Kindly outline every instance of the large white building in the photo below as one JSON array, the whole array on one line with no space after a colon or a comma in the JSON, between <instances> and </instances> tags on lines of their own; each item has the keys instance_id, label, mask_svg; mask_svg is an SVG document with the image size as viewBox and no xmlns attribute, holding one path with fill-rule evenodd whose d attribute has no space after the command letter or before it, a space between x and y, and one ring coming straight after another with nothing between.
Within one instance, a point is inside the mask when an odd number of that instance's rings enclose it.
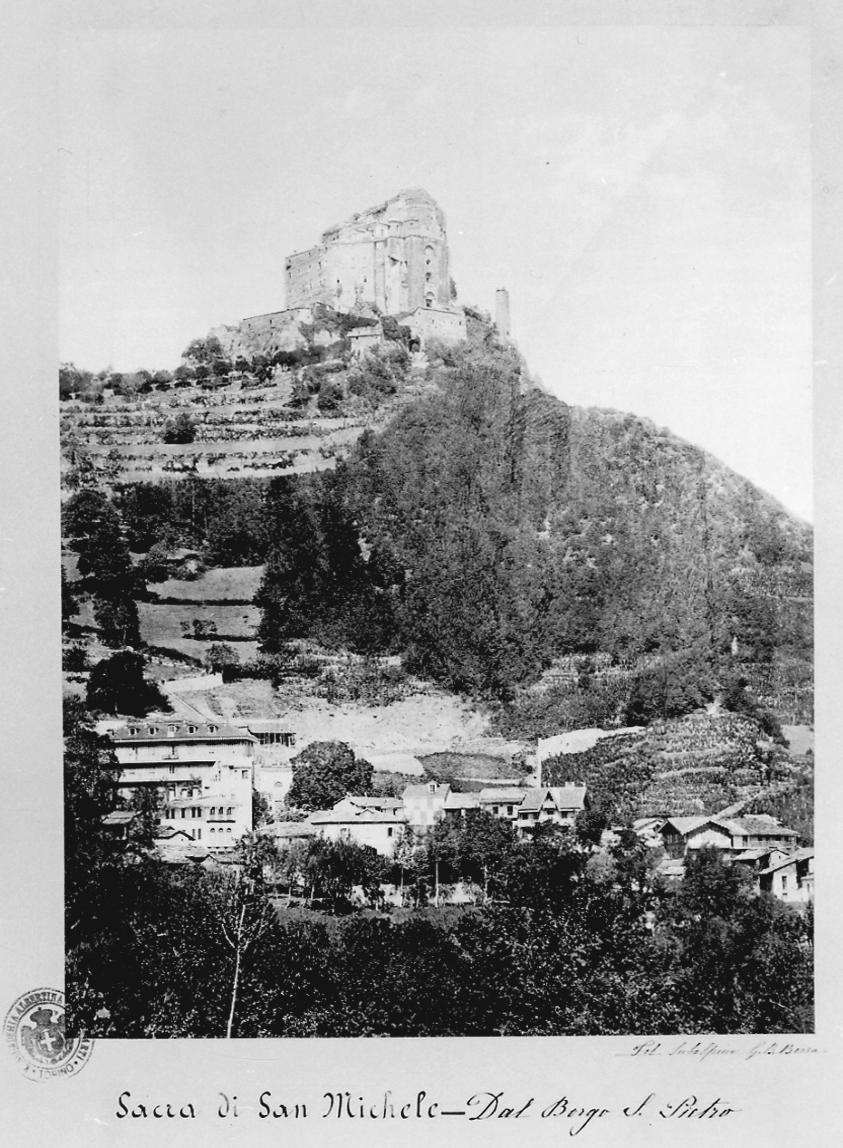
<instances>
[{"instance_id":1,"label":"large white building","mask_svg":"<svg viewBox=\"0 0 843 1148\"><path fill-rule=\"evenodd\" d=\"M182 829L196 841L213 848L231 849L252 827L253 762L256 739L250 732L221 723L162 718L130 723L113 731L110 737L121 769L119 788L125 797L140 788L156 789L163 798L160 826Z\"/></svg>"}]
</instances>

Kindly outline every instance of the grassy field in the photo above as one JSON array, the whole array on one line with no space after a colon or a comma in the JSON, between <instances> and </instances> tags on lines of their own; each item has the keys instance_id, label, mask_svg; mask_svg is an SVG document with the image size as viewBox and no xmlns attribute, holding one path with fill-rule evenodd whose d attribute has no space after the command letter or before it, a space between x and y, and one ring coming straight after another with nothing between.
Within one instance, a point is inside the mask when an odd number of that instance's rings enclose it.
<instances>
[{"instance_id":1,"label":"grassy field","mask_svg":"<svg viewBox=\"0 0 843 1148\"><path fill-rule=\"evenodd\" d=\"M256 607L244 605L177 605L139 602L138 606L141 634L144 641L153 646L165 646L177 639L206 637L210 641L232 639L253 639L259 619L259 612Z\"/></svg>"},{"instance_id":2,"label":"grassy field","mask_svg":"<svg viewBox=\"0 0 843 1148\"><path fill-rule=\"evenodd\" d=\"M150 584L149 589L160 598L181 599L192 602L217 602L225 600L233 600L239 602L251 602L259 587L263 574L264 566L219 568L209 570L194 580L170 579L162 583Z\"/></svg>"}]
</instances>

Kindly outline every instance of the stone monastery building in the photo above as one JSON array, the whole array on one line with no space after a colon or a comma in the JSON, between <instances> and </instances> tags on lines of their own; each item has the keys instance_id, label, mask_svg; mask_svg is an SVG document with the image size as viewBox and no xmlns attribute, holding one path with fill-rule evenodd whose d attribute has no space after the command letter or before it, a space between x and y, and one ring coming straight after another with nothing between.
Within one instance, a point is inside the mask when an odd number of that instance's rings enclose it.
<instances>
[{"instance_id":1,"label":"stone monastery building","mask_svg":"<svg viewBox=\"0 0 843 1148\"><path fill-rule=\"evenodd\" d=\"M444 215L429 193L422 189L409 189L323 232L318 245L285 258L286 309L242 319L236 326L218 326L211 331L230 357L291 351L305 343L300 326L313 324L320 306L339 313L395 316L408 327L421 346L430 336L453 341L467 338L466 318L462 309L454 302ZM380 328L363 327L351 332L353 345L358 352L384 339ZM317 330L313 341L327 345L336 336Z\"/></svg>"},{"instance_id":2,"label":"stone monastery building","mask_svg":"<svg viewBox=\"0 0 843 1148\"><path fill-rule=\"evenodd\" d=\"M364 303L376 306L381 312L393 315L411 312L421 307L449 310L451 306L451 283L444 213L424 189L407 189L383 203L324 231L317 246L289 256L285 263L287 308L299 308L320 302L345 313Z\"/></svg>"}]
</instances>

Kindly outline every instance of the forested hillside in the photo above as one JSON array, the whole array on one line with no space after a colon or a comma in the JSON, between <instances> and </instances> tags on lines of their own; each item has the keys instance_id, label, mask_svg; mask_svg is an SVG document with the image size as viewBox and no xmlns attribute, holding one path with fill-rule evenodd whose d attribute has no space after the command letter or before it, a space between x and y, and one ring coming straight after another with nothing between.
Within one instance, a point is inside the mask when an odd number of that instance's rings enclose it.
<instances>
[{"instance_id":1,"label":"forested hillside","mask_svg":"<svg viewBox=\"0 0 843 1148\"><path fill-rule=\"evenodd\" d=\"M536 679L557 657L574 652L608 654L615 665L648 666L676 653L692 654L703 686L710 693L723 669L785 667L809 675L811 648L811 532L768 497L699 449L633 415L573 408L521 383L521 366L513 352L465 347L437 371L437 391L402 408L382 434L364 433L347 464L328 474L272 481L267 504L272 519L267 569L258 602L263 606L261 637L268 649L306 634L375 650L401 651L409 668L457 689L509 699L518 685Z\"/></svg>"}]
</instances>

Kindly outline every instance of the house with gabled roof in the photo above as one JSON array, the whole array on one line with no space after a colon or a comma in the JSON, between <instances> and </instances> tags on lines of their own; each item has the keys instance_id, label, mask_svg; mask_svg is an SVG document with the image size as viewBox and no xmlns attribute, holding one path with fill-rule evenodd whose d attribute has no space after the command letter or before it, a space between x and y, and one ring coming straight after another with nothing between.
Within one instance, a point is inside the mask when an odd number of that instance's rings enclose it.
<instances>
[{"instance_id":1,"label":"house with gabled roof","mask_svg":"<svg viewBox=\"0 0 843 1148\"><path fill-rule=\"evenodd\" d=\"M500 787L484 787L479 794L479 804L481 809L497 817L515 824L518 817L518 812L527 791L521 787Z\"/></svg>"},{"instance_id":2,"label":"house with gabled roof","mask_svg":"<svg viewBox=\"0 0 843 1148\"><path fill-rule=\"evenodd\" d=\"M730 857L755 849L779 848L784 852L792 852L798 837L796 831L779 825L775 819L765 815L736 819L702 815L694 817L668 817L663 823L660 830L668 857L675 859L684 856L688 850L710 846L720 849Z\"/></svg>"},{"instance_id":3,"label":"house with gabled roof","mask_svg":"<svg viewBox=\"0 0 843 1148\"><path fill-rule=\"evenodd\" d=\"M469 811L480 809L480 792L452 792L448 794L444 804L443 811L444 817L449 819L464 818Z\"/></svg>"},{"instance_id":4,"label":"house with gabled roof","mask_svg":"<svg viewBox=\"0 0 843 1148\"><path fill-rule=\"evenodd\" d=\"M450 784L429 781L424 783L407 785L402 794L402 802L408 825L417 833L429 832L444 815L444 807L451 790Z\"/></svg>"},{"instance_id":5,"label":"house with gabled roof","mask_svg":"<svg viewBox=\"0 0 843 1148\"><path fill-rule=\"evenodd\" d=\"M586 786L565 786L563 787L539 787L526 790L517 812L517 827L521 835L527 835L540 824L550 823L573 829L578 814L589 807Z\"/></svg>"},{"instance_id":6,"label":"house with gabled roof","mask_svg":"<svg viewBox=\"0 0 843 1148\"><path fill-rule=\"evenodd\" d=\"M814 900L814 850L812 846L798 850L789 856L783 857L758 873L760 891L770 893L785 902L793 904L806 904Z\"/></svg>"},{"instance_id":7,"label":"house with gabled roof","mask_svg":"<svg viewBox=\"0 0 843 1148\"><path fill-rule=\"evenodd\" d=\"M322 810L312 813L306 821L320 836L333 841L347 841L375 849L382 856L392 856L407 826L408 820L400 802L395 806L395 799L374 799L345 797L330 810Z\"/></svg>"}]
</instances>

